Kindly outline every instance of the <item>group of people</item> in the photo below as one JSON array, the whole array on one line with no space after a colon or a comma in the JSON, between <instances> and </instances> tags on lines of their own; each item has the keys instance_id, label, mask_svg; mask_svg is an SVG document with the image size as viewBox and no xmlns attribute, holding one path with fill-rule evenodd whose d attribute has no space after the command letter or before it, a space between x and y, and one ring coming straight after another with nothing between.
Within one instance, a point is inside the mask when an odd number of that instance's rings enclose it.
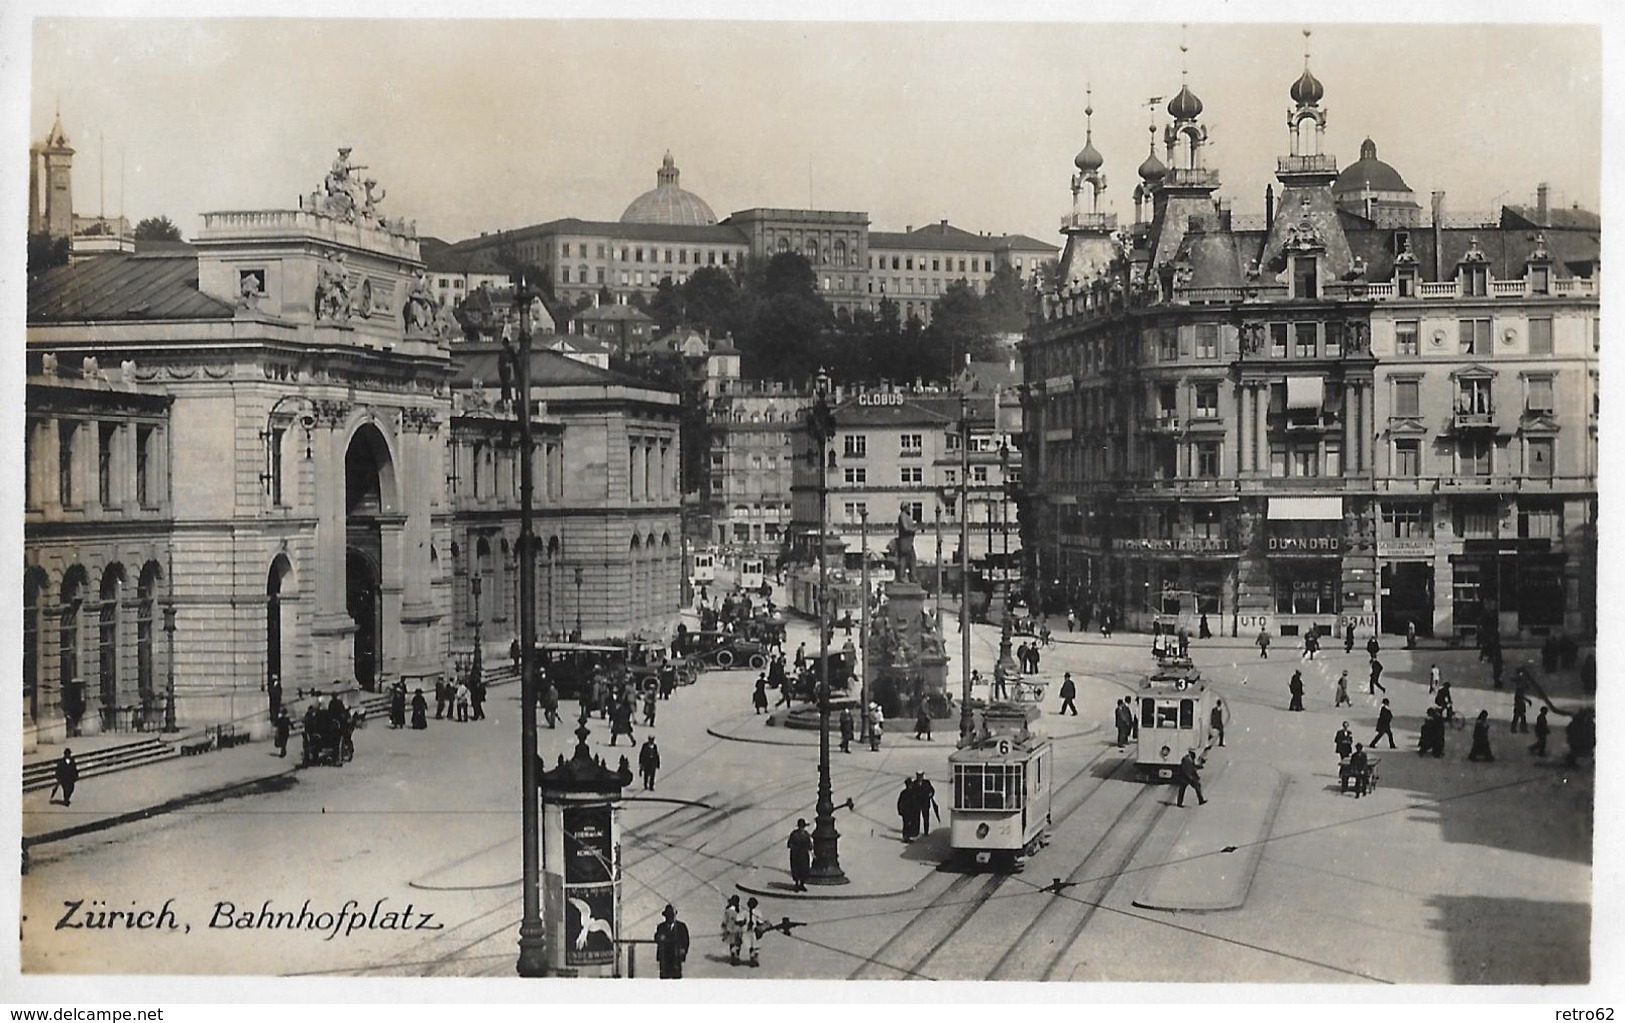
<instances>
[{"instance_id":1,"label":"group of people","mask_svg":"<svg viewBox=\"0 0 1625 1023\"><path fill-rule=\"evenodd\" d=\"M1025 642L1017 646L1014 652L1018 662L1019 669L1022 674L1035 674L1039 673L1040 657L1040 645L1038 641Z\"/></svg>"},{"instance_id":2,"label":"group of people","mask_svg":"<svg viewBox=\"0 0 1625 1023\"><path fill-rule=\"evenodd\" d=\"M437 679L435 686L435 718L463 722L483 720L485 716L483 710L487 692L486 684L477 673L471 673L468 677L461 680ZM417 718L416 699L414 699L414 715L413 728L426 728L426 720L420 725ZM392 704L392 727L403 727L394 720L394 709ZM401 692L404 697L404 683L397 683L402 687ZM420 689L417 695L422 696Z\"/></svg>"},{"instance_id":3,"label":"group of people","mask_svg":"<svg viewBox=\"0 0 1625 1023\"><path fill-rule=\"evenodd\" d=\"M919 771L911 778L905 780L897 799L897 811L901 819L902 840L905 844L912 843L916 838L924 836L930 832L933 811L937 821L941 821L940 809L937 804L934 787L923 771Z\"/></svg>"},{"instance_id":4,"label":"group of people","mask_svg":"<svg viewBox=\"0 0 1625 1023\"><path fill-rule=\"evenodd\" d=\"M1067 632L1082 631L1087 632L1090 626L1090 622L1098 617L1100 633L1104 638L1110 638L1119 620L1119 614L1115 606L1108 604L1096 605L1094 601L1084 600L1074 608L1069 608L1067 612Z\"/></svg>"},{"instance_id":5,"label":"group of people","mask_svg":"<svg viewBox=\"0 0 1625 1023\"><path fill-rule=\"evenodd\" d=\"M335 693L324 706L319 699L314 699L308 704L302 720L303 764L310 765L325 759L339 767L348 758L347 753L353 754L353 732L357 722L339 694ZM285 755L286 738L281 740L280 754ZM280 726L277 734L285 734Z\"/></svg>"}]
</instances>

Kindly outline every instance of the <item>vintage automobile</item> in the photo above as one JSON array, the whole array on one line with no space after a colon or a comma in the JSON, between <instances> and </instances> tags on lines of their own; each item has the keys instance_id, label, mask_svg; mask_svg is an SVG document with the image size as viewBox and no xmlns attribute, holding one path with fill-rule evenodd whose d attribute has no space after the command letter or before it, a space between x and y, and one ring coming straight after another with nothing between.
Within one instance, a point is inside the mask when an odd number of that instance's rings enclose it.
<instances>
[{"instance_id":1,"label":"vintage automobile","mask_svg":"<svg viewBox=\"0 0 1625 1023\"><path fill-rule=\"evenodd\" d=\"M642 692L652 685L658 687L661 674L668 664L672 667L675 685L690 685L697 679L697 669L685 658L671 656L665 643L657 640L628 640L626 644L625 669L637 690Z\"/></svg>"},{"instance_id":2,"label":"vintage automobile","mask_svg":"<svg viewBox=\"0 0 1625 1023\"><path fill-rule=\"evenodd\" d=\"M748 667L759 671L767 666L768 658L766 644L739 635L718 630L680 631L670 647L676 656L690 660L697 666L713 665L719 668Z\"/></svg>"},{"instance_id":3,"label":"vintage automobile","mask_svg":"<svg viewBox=\"0 0 1625 1023\"><path fill-rule=\"evenodd\" d=\"M561 699L577 699L590 687L595 675L601 674L613 682L627 674L628 649L617 644L559 643L539 643L536 647L537 660L544 672L544 677L556 687Z\"/></svg>"}]
</instances>

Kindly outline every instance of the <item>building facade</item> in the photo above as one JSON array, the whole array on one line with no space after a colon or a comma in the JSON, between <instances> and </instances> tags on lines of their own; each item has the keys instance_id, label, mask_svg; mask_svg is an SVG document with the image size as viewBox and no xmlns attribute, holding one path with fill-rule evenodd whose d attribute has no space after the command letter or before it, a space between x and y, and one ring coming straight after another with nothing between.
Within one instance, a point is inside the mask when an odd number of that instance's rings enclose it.
<instances>
[{"instance_id":1,"label":"building facade","mask_svg":"<svg viewBox=\"0 0 1625 1023\"><path fill-rule=\"evenodd\" d=\"M1504 637L1593 629L1596 485L1588 410L1596 363L1596 229L1549 229L1543 242L1523 227L1470 231L1420 224L1402 178L1365 147L1355 182L1322 150L1324 89L1307 69L1290 89L1288 154L1279 158L1263 229L1239 229L1216 197L1219 173L1206 165L1201 100L1185 85L1168 105L1163 160L1153 150L1139 168L1135 224L1119 234L1097 212L1070 216L1060 286L1044 297L1042 319L1025 345L1031 537L1051 607L1088 602L1114 608L1129 627L1144 627L1154 615L1209 616L1215 630L1297 637L1312 626L1472 636L1493 625ZM1077 165L1085 178L1101 164L1088 145Z\"/></svg>"},{"instance_id":2,"label":"building facade","mask_svg":"<svg viewBox=\"0 0 1625 1023\"><path fill-rule=\"evenodd\" d=\"M412 223L380 215L342 150L323 186L293 209L208 213L193 246L103 256L46 272L30 282L27 345L30 368L24 560L26 708L34 740L90 730L151 728L154 679L171 679L180 726L264 718L263 683L275 675L289 692L314 684L377 685L382 679L427 678L449 670L448 652L469 640L462 622L490 620L481 638L503 650L513 634L506 569L516 548L513 428L477 400L501 380L493 355L463 346L461 330L426 282ZM676 395L538 350L532 400L553 410L539 417L538 479L554 481L536 533L553 541L551 622L561 623L565 565L587 630L603 635L666 625L676 610L678 532ZM503 602L469 617L474 578L489 578ZM511 438L506 456L494 445L475 458L472 438L482 432ZM162 651L154 643L154 610L163 620Z\"/></svg>"},{"instance_id":3,"label":"building facade","mask_svg":"<svg viewBox=\"0 0 1625 1023\"><path fill-rule=\"evenodd\" d=\"M913 316L928 325L935 300L953 283L962 279L980 296L1000 266L1009 266L1025 282L1047 262L1056 258L1059 247L1021 235L975 234L953 226L945 219L933 225L905 228L904 232L871 232L868 242L869 253L866 309L875 310L883 297L895 302L904 321Z\"/></svg>"}]
</instances>

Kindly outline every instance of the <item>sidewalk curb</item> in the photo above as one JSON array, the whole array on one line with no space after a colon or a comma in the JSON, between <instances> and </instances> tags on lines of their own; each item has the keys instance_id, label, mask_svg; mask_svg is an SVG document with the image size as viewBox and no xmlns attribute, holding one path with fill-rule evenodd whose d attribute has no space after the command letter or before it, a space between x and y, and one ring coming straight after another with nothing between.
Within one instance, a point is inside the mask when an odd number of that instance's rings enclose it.
<instances>
[{"instance_id":1,"label":"sidewalk curb","mask_svg":"<svg viewBox=\"0 0 1625 1023\"><path fill-rule=\"evenodd\" d=\"M1166 864L1157 868L1131 903L1134 907L1169 912L1215 912L1239 909L1245 904L1291 779L1286 773L1270 768L1277 776L1259 832L1245 845L1240 847L1242 855L1230 876L1236 879L1230 891L1217 891L1213 898L1201 901L1187 900L1182 904L1176 905L1159 900L1156 891L1164 872L1176 868L1182 864ZM1158 853L1158 859L1165 858L1183 839L1192 822L1182 825ZM1203 855L1210 856L1221 851L1212 850Z\"/></svg>"},{"instance_id":2,"label":"sidewalk curb","mask_svg":"<svg viewBox=\"0 0 1625 1023\"><path fill-rule=\"evenodd\" d=\"M166 814L200 803L216 801L250 794L253 790L277 779L293 777L298 769L291 767L262 777L178 796L150 806L122 812L73 826L22 838L22 847L26 849L108 829Z\"/></svg>"},{"instance_id":3,"label":"sidewalk curb","mask_svg":"<svg viewBox=\"0 0 1625 1023\"><path fill-rule=\"evenodd\" d=\"M826 886L810 885L807 891L801 892L771 887L766 883L756 885L741 881L735 883L734 887L747 894L794 901L850 901L875 898L888 898L907 894L915 890L927 878L923 877L904 887L881 890L868 890L846 894L837 894L850 886L832 885ZM764 868L756 867L753 871L760 871Z\"/></svg>"}]
</instances>

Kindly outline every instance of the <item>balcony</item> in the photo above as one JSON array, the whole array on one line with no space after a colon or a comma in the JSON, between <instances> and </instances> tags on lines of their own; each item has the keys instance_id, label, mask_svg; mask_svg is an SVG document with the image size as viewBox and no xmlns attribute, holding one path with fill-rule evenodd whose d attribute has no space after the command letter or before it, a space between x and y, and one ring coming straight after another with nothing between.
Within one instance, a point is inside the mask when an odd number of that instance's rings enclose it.
<instances>
[{"instance_id":1,"label":"balcony","mask_svg":"<svg viewBox=\"0 0 1625 1023\"><path fill-rule=\"evenodd\" d=\"M1486 493L1512 493L1518 489L1519 478L1501 475L1458 474L1441 476L1438 481L1440 493L1459 492Z\"/></svg>"},{"instance_id":2,"label":"balcony","mask_svg":"<svg viewBox=\"0 0 1625 1023\"><path fill-rule=\"evenodd\" d=\"M1340 415L1329 411L1298 410L1292 412L1271 414L1272 424L1290 433L1315 433L1341 430L1342 422Z\"/></svg>"},{"instance_id":3,"label":"balcony","mask_svg":"<svg viewBox=\"0 0 1625 1023\"><path fill-rule=\"evenodd\" d=\"M1115 213L1090 213L1075 212L1064 215L1061 219L1060 229L1064 232L1070 230L1094 231L1108 233L1117 229L1117 217Z\"/></svg>"},{"instance_id":4,"label":"balcony","mask_svg":"<svg viewBox=\"0 0 1625 1023\"><path fill-rule=\"evenodd\" d=\"M1493 410L1471 410L1459 409L1451 416L1450 425L1452 432L1495 431L1496 427L1495 418Z\"/></svg>"},{"instance_id":5,"label":"balcony","mask_svg":"<svg viewBox=\"0 0 1625 1023\"><path fill-rule=\"evenodd\" d=\"M1327 154L1278 157L1278 174L1305 173L1338 174L1337 163L1335 156Z\"/></svg>"},{"instance_id":6,"label":"balcony","mask_svg":"<svg viewBox=\"0 0 1625 1023\"><path fill-rule=\"evenodd\" d=\"M1225 427L1225 420L1217 414L1216 408L1210 413L1204 414L1199 410L1198 414L1190 418L1186 424L1187 430L1215 432L1222 431Z\"/></svg>"},{"instance_id":7,"label":"balcony","mask_svg":"<svg viewBox=\"0 0 1625 1023\"><path fill-rule=\"evenodd\" d=\"M1143 427L1147 432L1160 433L1173 433L1179 431L1181 423L1180 417L1171 413L1164 413L1146 417L1143 423Z\"/></svg>"}]
</instances>

